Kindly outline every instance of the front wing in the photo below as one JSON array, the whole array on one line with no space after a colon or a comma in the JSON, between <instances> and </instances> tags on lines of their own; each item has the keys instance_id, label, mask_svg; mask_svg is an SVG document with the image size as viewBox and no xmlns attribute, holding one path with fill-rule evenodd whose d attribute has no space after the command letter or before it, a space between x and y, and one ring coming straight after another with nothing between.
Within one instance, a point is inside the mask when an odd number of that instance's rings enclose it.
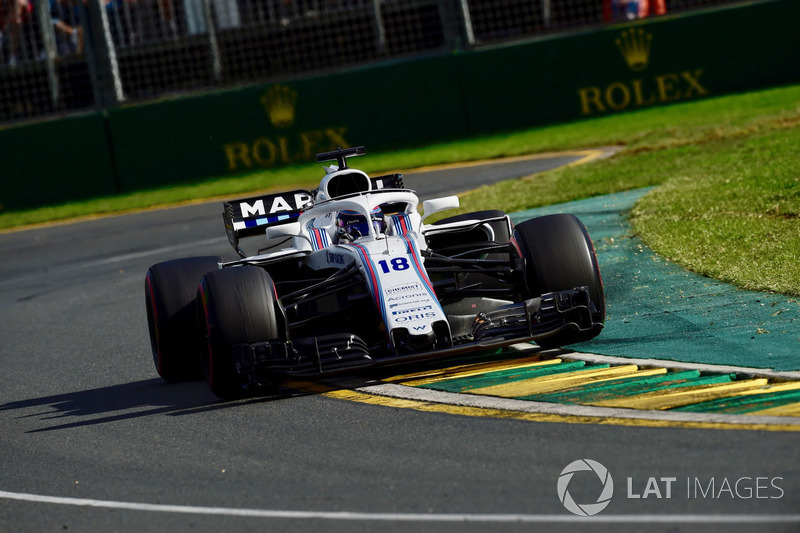
<instances>
[{"instance_id":1,"label":"front wing","mask_svg":"<svg viewBox=\"0 0 800 533\"><path fill-rule=\"evenodd\" d=\"M598 334L604 324L593 321L588 287L580 287L574 289L550 293L475 316L473 320L472 335L450 346L415 353L399 354L390 353L386 346L369 346L357 335L345 332L338 334L310 337L288 341L273 341L233 346L233 354L237 371L241 377L243 387L268 381L275 374L303 377L326 375L373 367L396 365L476 351L496 349L520 342L541 341L567 330Z\"/></svg>"}]
</instances>

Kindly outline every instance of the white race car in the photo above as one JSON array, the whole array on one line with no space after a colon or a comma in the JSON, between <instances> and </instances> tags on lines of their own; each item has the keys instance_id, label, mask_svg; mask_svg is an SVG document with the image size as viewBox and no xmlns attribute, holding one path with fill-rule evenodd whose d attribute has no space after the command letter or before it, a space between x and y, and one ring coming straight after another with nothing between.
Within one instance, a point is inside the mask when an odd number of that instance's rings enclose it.
<instances>
[{"instance_id":1,"label":"white race car","mask_svg":"<svg viewBox=\"0 0 800 533\"><path fill-rule=\"evenodd\" d=\"M334 161L316 191L295 191L225 202L223 216L228 238L241 258L226 263L219 257L194 257L154 264L147 273L145 287L147 315L154 360L159 374L169 382L204 376L215 395L227 399L274 390L283 375L310 376L501 347L530 340L546 348L588 340L601 332L605 316L603 287L593 247L584 225L573 215L561 214L535 218L514 226L503 211L480 211L426 223L431 215L459 206L457 196L426 200L419 215L417 194L404 188L401 174L373 177L347 166L347 157L364 154L363 146L316 155L318 161ZM257 253L248 255L240 245L242 239L260 243Z\"/></svg>"}]
</instances>

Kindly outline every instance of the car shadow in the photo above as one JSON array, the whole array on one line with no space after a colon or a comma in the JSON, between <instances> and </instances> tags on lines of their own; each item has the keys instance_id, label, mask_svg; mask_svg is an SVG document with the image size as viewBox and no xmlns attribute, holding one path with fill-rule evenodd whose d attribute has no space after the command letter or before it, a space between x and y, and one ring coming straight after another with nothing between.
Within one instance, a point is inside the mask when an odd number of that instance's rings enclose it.
<instances>
[{"instance_id":1,"label":"car shadow","mask_svg":"<svg viewBox=\"0 0 800 533\"><path fill-rule=\"evenodd\" d=\"M269 396L249 398L235 401L223 401L214 396L204 382L166 383L158 378L138 381L98 388L8 402L0 405L0 412L21 419L35 419L40 427L29 429L27 433L47 432L79 427L97 425L157 415L182 416L231 408L236 406L285 400L295 397L317 394L321 391L313 387L305 387L301 389L283 387L276 393Z\"/></svg>"},{"instance_id":2,"label":"car shadow","mask_svg":"<svg viewBox=\"0 0 800 533\"><path fill-rule=\"evenodd\" d=\"M331 378L307 379L285 378L279 391L270 395L249 397L233 401L224 401L217 398L203 381L168 383L159 378L155 378L91 389L8 402L0 405L0 412L20 420L29 419L28 433L48 432L81 427L99 425L151 416L184 416L256 404L265 404L305 396L311 396L344 389L355 389L388 381L399 383L408 380L402 378L402 374L433 371L455 365L479 364L496 361L511 360L521 357L519 351L497 350L444 358L356 372ZM548 352L550 357L557 355L558 350ZM528 356L539 350L534 346Z\"/></svg>"}]
</instances>

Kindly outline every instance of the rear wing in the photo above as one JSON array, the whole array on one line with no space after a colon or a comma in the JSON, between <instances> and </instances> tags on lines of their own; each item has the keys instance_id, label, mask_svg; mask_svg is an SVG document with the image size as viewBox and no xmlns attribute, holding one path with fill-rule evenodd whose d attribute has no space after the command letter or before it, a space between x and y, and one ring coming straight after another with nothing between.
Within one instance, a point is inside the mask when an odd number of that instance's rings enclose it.
<instances>
[{"instance_id":1,"label":"rear wing","mask_svg":"<svg viewBox=\"0 0 800 533\"><path fill-rule=\"evenodd\" d=\"M228 239L235 250L239 251L239 239L265 234L268 227L296 221L303 209L312 203L312 193L304 190L295 190L276 194L259 196L224 202L223 218Z\"/></svg>"},{"instance_id":2,"label":"rear wing","mask_svg":"<svg viewBox=\"0 0 800 533\"><path fill-rule=\"evenodd\" d=\"M223 202L224 210L222 214L228 239L233 248L241 255L244 254L239 247L239 239L262 235L266 233L267 228L296 221L303 210L311 206L313 202L313 193L305 190L295 190L282 193L258 196ZM403 174L390 174L371 178L372 190L387 189L403 189Z\"/></svg>"}]
</instances>

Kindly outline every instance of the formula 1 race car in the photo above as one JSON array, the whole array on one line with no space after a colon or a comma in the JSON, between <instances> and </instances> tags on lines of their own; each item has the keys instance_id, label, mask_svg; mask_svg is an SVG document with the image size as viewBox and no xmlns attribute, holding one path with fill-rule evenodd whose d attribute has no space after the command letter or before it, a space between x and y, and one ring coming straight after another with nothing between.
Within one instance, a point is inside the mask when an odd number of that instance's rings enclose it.
<instances>
[{"instance_id":1,"label":"formula 1 race car","mask_svg":"<svg viewBox=\"0 0 800 533\"><path fill-rule=\"evenodd\" d=\"M546 348L590 340L601 331L605 317L604 292L594 249L585 227L575 216L563 214L533 218L515 226L503 211L479 211L425 223L431 215L460 205L456 196L426 200L419 215L417 194L404 188L401 174L373 177L347 166L347 158L365 153L363 146L316 155L319 162L334 161L315 191L300 190L225 202L223 217L228 239L240 258L226 263L219 257L195 257L158 263L148 270L145 286L147 317L154 360L159 374L168 382L204 377L216 396L227 399L274 390L282 376L313 376L497 348L531 340ZM242 239L261 243L256 254L247 254L242 248Z\"/></svg>"}]
</instances>

